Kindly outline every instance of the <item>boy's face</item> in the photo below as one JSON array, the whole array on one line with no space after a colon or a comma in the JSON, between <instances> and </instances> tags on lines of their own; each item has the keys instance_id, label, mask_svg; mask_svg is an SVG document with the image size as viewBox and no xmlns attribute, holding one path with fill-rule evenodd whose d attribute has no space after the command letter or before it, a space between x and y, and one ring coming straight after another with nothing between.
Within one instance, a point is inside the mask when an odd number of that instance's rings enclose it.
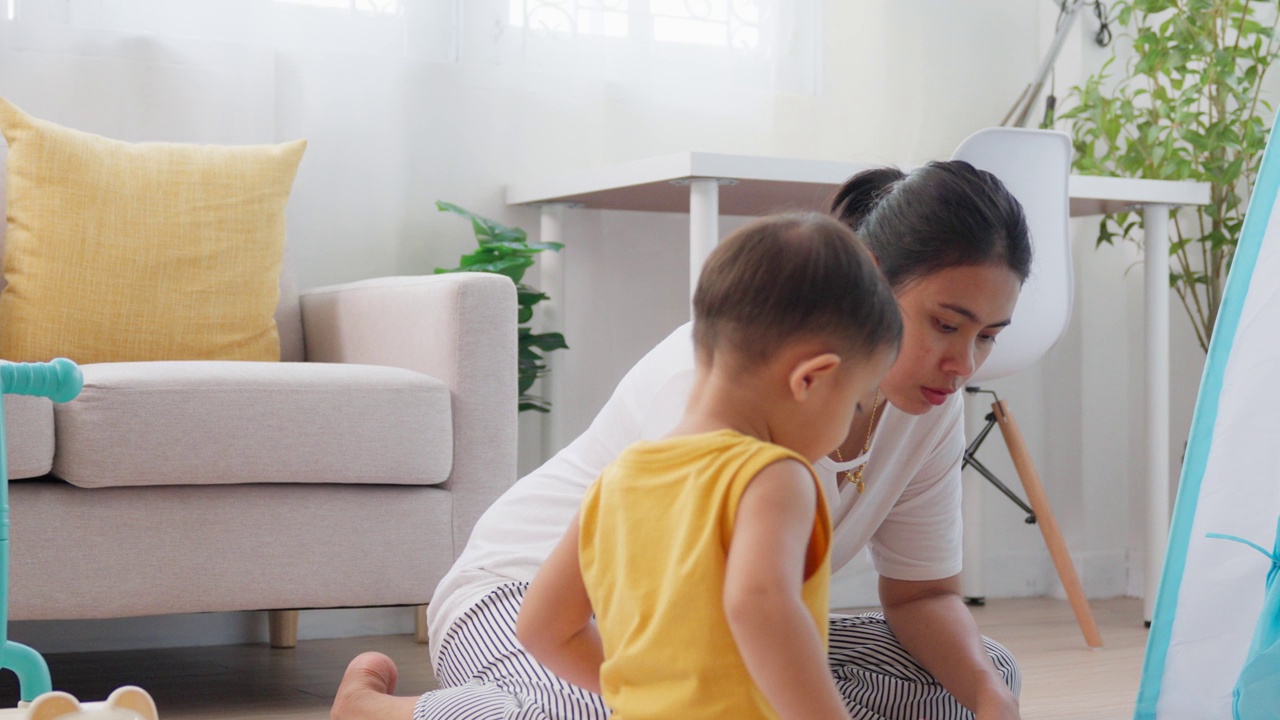
<instances>
[{"instance_id":1,"label":"boy's face","mask_svg":"<svg viewBox=\"0 0 1280 720\"><path fill-rule=\"evenodd\" d=\"M870 356L845 358L820 397L815 397L812 432L816 454L812 457L813 461L831 452L843 442L847 436L860 402L871 398L896 357L895 348L884 348Z\"/></svg>"}]
</instances>

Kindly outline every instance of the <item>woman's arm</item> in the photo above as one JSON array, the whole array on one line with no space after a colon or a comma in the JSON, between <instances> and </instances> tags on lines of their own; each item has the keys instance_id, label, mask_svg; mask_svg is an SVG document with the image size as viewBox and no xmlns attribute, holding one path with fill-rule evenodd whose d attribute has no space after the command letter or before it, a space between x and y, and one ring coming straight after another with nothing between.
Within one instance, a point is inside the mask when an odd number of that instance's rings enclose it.
<instances>
[{"instance_id":1,"label":"woman's arm","mask_svg":"<svg viewBox=\"0 0 1280 720\"><path fill-rule=\"evenodd\" d=\"M600 693L599 673L603 658L602 642L596 625L591 622L592 608L583 580L578 556L579 524L576 516L561 540L537 574L523 599L516 626L517 639L540 662L560 677L591 692Z\"/></svg>"},{"instance_id":2,"label":"woman's arm","mask_svg":"<svg viewBox=\"0 0 1280 720\"><path fill-rule=\"evenodd\" d=\"M797 461L782 461L766 467L750 483L739 501L728 555L724 593L724 608L730 629L747 668L762 693L782 718L848 720L842 700L833 683L821 637L801 597L807 548L813 532L818 493L810 473Z\"/></svg>"},{"instance_id":3,"label":"woman's arm","mask_svg":"<svg viewBox=\"0 0 1280 720\"><path fill-rule=\"evenodd\" d=\"M1017 698L1002 679L986 651L976 624L961 597L959 576L931 581L903 581L880 576L879 593L886 622L903 647L979 720L1015 720L1020 717Z\"/></svg>"}]
</instances>

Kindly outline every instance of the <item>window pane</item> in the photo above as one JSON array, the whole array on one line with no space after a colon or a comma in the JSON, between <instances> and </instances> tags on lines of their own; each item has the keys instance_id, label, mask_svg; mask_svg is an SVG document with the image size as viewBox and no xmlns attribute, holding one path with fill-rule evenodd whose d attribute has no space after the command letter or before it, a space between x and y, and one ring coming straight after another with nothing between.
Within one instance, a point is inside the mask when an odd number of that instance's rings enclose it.
<instances>
[{"instance_id":1,"label":"window pane","mask_svg":"<svg viewBox=\"0 0 1280 720\"><path fill-rule=\"evenodd\" d=\"M460 0L7 0L20 21L29 16L34 20L123 33L253 44L267 46L406 57L443 62L456 62L458 56L457 7Z\"/></svg>"},{"instance_id":2,"label":"window pane","mask_svg":"<svg viewBox=\"0 0 1280 720\"><path fill-rule=\"evenodd\" d=\"M821 34L818 20L820 0L497 0L506 24L517 32L499 33L495 40L501 58L510 58L521 64L582 75L676 83L766 88L804 94L817 92Z\"/></svg>"}]
</instances>

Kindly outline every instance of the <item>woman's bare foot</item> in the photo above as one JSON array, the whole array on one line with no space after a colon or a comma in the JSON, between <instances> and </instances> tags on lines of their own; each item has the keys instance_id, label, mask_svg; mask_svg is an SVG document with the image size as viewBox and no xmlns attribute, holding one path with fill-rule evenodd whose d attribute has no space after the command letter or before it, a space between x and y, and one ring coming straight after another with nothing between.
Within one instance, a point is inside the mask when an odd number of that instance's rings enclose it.
<instances>
[{"instance_id":1,"label":"woman's bare foot","mask_svg":"<svg viewBox=\"0 0 1280 720\"><path fill-rule=\"evenodd\" d=\"M367 652L358 656L349 664L337 691L331 713L332 720L411 720L417 701L417 697L398 697L393 695L398 677L396 665L389 657L380 653Z\"/></svg>"}]
</instances>

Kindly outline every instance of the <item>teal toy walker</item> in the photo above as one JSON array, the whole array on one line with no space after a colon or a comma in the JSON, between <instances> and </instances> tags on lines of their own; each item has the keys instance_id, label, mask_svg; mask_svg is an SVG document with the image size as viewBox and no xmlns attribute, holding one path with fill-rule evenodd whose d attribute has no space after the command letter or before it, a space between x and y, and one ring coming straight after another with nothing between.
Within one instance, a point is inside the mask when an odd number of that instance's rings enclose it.
<instances>
[{"instance_id":1,"label":"teal toy walker","mask_svg":"<svg viewBox=\"0 0 1280 720\"><path fill-rule=\"evenodd\" d=\"M22 701L30 702L40 695L52 691L50 672L44 658L34 649L8 639L7 630L9 603L9 544L10 514L7 458L2 393L45 397L57 402L67 402L78 396L83 384L81 372L75 363L65 358L58 358L48 363L12 363L0 361L0 668L11 670L18 678Z\"/></svg>"},{"instance_id":2,"label":"teal toy walker","mask_svg":"<svg viewBox=\"0 0 1280 720\"><path fill-rule=\"evenodd\" d=\"M113 691L106 701L82 704L74 697L62 691L53 691L49 668L43 657L32 648L8 639L7 631L9 602L9 536L10 520L7 450L3 411L3 394L16 394L45 397L55 402L69 402L78 396L83 386L82 373L74 362L65 358L57 358L47 363L12 363L0 360L0 668L12 671L18 678L21 701L18 708L0 709L0 719L49 720L159 720L155 702L146 691L136 686L124 686Z\"/></svg>"}]
</instances>

